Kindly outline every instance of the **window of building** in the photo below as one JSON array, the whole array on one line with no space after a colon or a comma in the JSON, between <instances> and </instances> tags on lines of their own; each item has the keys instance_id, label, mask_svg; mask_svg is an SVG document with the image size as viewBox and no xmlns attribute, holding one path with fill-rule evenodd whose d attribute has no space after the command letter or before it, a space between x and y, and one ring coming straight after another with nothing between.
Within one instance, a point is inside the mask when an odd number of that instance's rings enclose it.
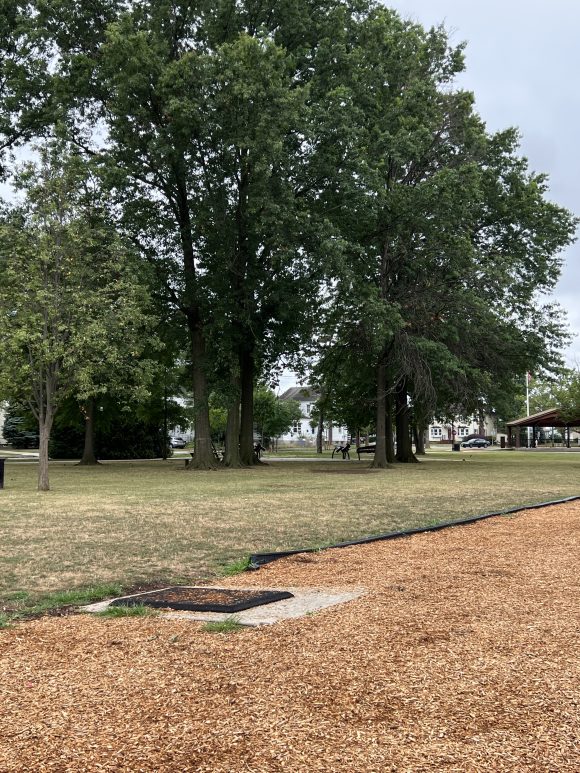
<instances>
[{"instance_id":1,"label":"window of building","mask_svg":"<svg viewBox=\"0 0 580 773\"><path fill-rule=\"evenodd\" d=\"M442 437L442 428L437 426L432 426L430 429L430 438L433 439L438 439Z\"/></svg>"},{"instance_id":2,"label":"window of building","mask_svg":"<svg viewBox=\"0 0 580 773\"><path fill-rule=\"evenodd\" d=\"M299 422L295 422L292 427L292 431L291 429L292 434L300 434L301 430L301 425Z\"/></svg>"},{"instance_id":3,"label":"window of building","mask_svg":"<svg viewBox=\"0 0 580 773\"><path fill-rule=\"evenodd\" d=\"M457 435L460 437L464 437L468 435L469 433L469 429L468 427L460 426L457 430Z\"/></svg>"},{"instance_id":4,"label":"window of building","mask_svg":"<svg viewBox=\"0 0 580 773\"><path fill-rule=\"evenodd\" d=\"M310 416L311 412L311 404L307 403L305 406L305 412L307 416Z\"/></svg>"}]
</instances>

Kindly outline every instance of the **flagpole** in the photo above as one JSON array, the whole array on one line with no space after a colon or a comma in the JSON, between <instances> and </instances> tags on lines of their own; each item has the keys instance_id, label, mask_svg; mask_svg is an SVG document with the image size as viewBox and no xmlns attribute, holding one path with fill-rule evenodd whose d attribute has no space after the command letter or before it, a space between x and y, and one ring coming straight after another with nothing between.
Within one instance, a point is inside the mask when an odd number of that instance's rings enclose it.
<instances>
[{"instance_id":1,"label":"flagpole","mask_svg":"<svg viewBox=\"0 0 580 773\"><path fill-rule=\"evenodd\" d=\"M529 372L526 372L526 403L527 417L531 416L530 415L529 390L529 386L530 376ZM528 425L527 430L527 447L530 448L530 428Z\"/></svg>"}]
</instances>

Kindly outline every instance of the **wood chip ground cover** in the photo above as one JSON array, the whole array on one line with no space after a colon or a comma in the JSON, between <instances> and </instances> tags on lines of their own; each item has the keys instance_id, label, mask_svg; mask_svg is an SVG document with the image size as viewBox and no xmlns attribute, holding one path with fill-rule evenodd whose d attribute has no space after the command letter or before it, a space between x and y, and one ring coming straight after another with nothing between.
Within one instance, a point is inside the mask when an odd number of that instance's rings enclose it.
<instances>
[{"instance_id":1,"label":"wood chip ground cover","mask_svg":"<svg viewBox=\"0 0 580 773\"><path fill-rule=\"evenodd\" d=\"M61 619L43 618L0 631L0 771L285 771L547 771L575 773L580 769L578 734L580 723L579 608L580 504L572 503L404 539L288 558L229 580L224 586L284 587L289 586L345 587L365 585L369 593L360 599L302 619L227 635L203 633L199 624L154 618L103 620L86 615Z\"/></svg>"}]
</instances>

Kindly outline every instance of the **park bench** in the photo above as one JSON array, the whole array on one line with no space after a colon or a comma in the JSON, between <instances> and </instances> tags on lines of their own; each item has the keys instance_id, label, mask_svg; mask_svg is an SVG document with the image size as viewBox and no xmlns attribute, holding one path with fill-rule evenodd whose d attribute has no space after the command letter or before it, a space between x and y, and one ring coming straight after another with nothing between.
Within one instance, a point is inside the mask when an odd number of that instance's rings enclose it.
<instances>
[{"instance_id":1,"label":"park bench","mask_svg":"<svg viewBox=\"0 0 580 773\"><path fill-rule=\"evenodd\" d=\"M358 456L359 462L360 460L360 455L366 453L370 454L374 454L376 449L376 447L373 443L373 445L366 445L357 447L356 450Z\"/></svg>"},{"instance_id":2,"label":"park bench","mask_svg":"<svg viewBox=\"0 0 580 773\"><path fill-rule=\"evenodd\" d=\"M212 449L213 455L215 460L219 462L223 462L224 456L224 450L217 450L212 441ZM185 459L185 466L188 467L193 460L195 456L195 451L190 451L191 460Z\"/></svg>"},{"instance_id":3,"label":"park bench","mask_svg":"<svg viewBox=\"0 0 580 773\"><path fill-rule=\"evenodd\" d=\"M262 452L266 451L266 448L260 443L262 442L259 442L254 445L254 452L256 457L258 461L262 458L261 457Z\"/></svg>"},{"instance_id":4,"label":"park bench","mask_svg":"<svg viewBox=\"0 0 580 773\"><path fill-rule=\"evenodd\" d=\"M349 452L350 448L350 443L343 446L338 444L334 449L332 453L332 459L336 454L341 452L343 460L348 458L350 461L350 456Z\"/></svg>"}]
</instances>

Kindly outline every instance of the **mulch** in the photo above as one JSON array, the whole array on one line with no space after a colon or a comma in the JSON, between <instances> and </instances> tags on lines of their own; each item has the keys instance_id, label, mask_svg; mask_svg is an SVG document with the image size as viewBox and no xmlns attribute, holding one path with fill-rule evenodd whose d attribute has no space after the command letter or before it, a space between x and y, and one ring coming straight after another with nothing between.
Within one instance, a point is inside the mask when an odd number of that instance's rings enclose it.
<instances>
[{"instance_id":1,"label":"mulch","mask_svg":"<svg viewBox=\"0 0 580 773\"><path fill-rule=\"evenodd\" d=\"M580 504L575 502L389 542L382 542L284 559L223 583L230 587L367 587L368 593L357 600L299 619L229 634L204 633L198 623L157 618L99 619L87 615L26 621L0 633L0 771L155 771L159 773L249 771L328 771L364 773L391 771L542 771L569 773L580 771L580 651L579 612Z\"/></svg>"}]
</instances>

